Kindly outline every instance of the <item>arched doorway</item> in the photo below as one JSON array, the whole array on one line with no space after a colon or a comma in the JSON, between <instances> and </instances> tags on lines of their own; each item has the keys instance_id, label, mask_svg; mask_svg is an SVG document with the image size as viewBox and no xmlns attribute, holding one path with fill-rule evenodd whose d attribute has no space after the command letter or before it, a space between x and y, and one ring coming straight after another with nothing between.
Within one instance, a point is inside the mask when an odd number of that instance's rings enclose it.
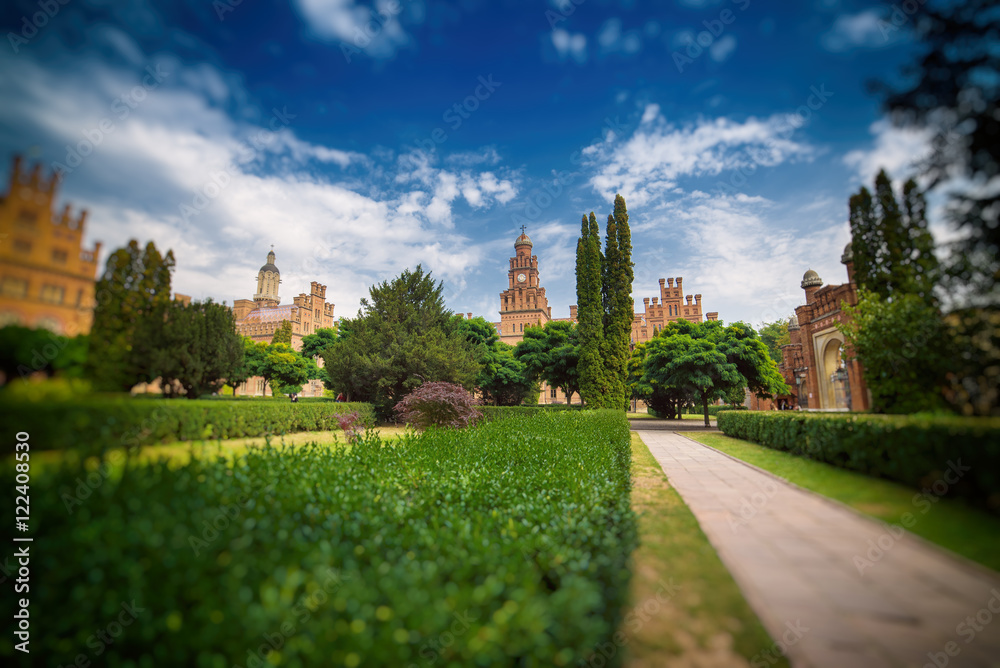
<instances>
[{"instance_id":1,"label":"arched doorway","mask_svg":"<svg viewBox=\"0 0 1000 668\"><path fill-rule=\"evenodd\" d=\"M822 356L822 367L820 371L820 378L823 389L823 408L832 409L849 409L849 392L848 377L845 363L842 355L843 343L841 339L834 338L827 341Z\"/></svg>"}]
</instances>

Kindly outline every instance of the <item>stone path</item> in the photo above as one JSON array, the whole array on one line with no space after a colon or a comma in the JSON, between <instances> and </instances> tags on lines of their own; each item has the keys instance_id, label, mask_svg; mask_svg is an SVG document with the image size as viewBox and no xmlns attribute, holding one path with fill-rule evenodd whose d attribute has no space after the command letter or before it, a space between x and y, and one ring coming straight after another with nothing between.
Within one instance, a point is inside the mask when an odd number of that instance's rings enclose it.
<instances>
[{"instance_id":1,"label":"stone path","mask_svg":"<svg viewBox=\"0 0 1000 668\"><path fill-rule=\"evenodd\" d=\"M662 431L639 431L642 438L690 509L773 639L782 645L793 666L851 668L894 666L1000 668L1000 575L939 550L906 532L863 517L834 502L801 489L681 435ZM753 657L751 666L771 666L770 656ZM919 507L913 509L919 523Z\"/></svg>"}]
</instances>

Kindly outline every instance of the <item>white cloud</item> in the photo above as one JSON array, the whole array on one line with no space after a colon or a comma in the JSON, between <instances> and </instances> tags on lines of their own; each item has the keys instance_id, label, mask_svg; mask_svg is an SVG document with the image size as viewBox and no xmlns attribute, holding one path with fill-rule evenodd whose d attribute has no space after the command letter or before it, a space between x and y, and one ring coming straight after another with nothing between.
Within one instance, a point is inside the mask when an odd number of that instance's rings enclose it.
<instances>
[{"instance_id":1,"label":"white cloud","mask_svg":"<svg viewBox=\"0 0 1000 668\"><path fill-rule=\"evenodd\" d=\"M716 41L712 44L709 50L709 54L712 60L716 62L723 62L729 58L735 50L737 45L737 39L732 35L727 34Z\"/></svg>"},{"instance_id":2,"label":"white cloud","mask_svg":"<svg viewBox=\"0 0 1000 668\"><path fill-rule=\"evenodd\" d=\"M295 4L303 18L318 37L336 42L350 53L355 49L377 59L393 58L397 50L408 45L411 39L399 22L402 4L392 0L378 0L373 6L357 4L355 0L296 0Z\"/></svg>"},{"instance_id":3,"label":"white cloud","mask_svg":"<svg viewBox=\"0 0 1000 668\"><path fill-rule=\"evenodd\" d=\"M587 162L599 169L589 182L602 197L611 198L618 191L631 203L642 205L655 201L665 192L672 190L680 177L715 176L727 170L773 166L784 162L810 159L816 151L809 145L791 138L791 127L787 117L779 115L764 119L750 118L740 123L722 117L712 120L702 119L695 123L679 127L667 122L657 110L653 119L651 108L647 107L641 125L632 135L620 143L607 141L589 146L583 152Z\"/></svg>"},{"instance_id":4,"label":"white cloud","mask_svg":"<svg viewBox=\"0 0 1000 668\"><path fill-rule=\"evenodd\" d=\"M551 38L553 45L558 53L561 60L571 58L581 64L587 61L586 37L581 33L572 34L562 28L557 28L551 31Z\"/></svg>"},{"instance_id":5,"label":"white cloud","mask_svg":"<svg viewBox=\"0 0 1000 668\"><path fill-rule=\"evenodd\" d=\"M879 170L884 169L895 180L904 180L917 173L917 164L929 153L931 146L931 132L924 130L896 127L886 118L872 124L869 129L873 139L873 144L870 148L852 150L843 157L844 164L855 170L857 181L870 187Z\"/></svg>"},{"instance_id":6,"label":"white cloud","mask_svg":"<svg viewBox=\"0 0 1000 668\"><path fill-rule=\"evenodd\" d=\"M856 14L845 14L838 17L829 31L822 36L820 41L824 48L833 52L841 52L859 48L879 48L888 45L893 34L888 32L885 28L880 9L869 9ZM893 32L898 33L894 26Z\"/></svg>"}]
</instances>

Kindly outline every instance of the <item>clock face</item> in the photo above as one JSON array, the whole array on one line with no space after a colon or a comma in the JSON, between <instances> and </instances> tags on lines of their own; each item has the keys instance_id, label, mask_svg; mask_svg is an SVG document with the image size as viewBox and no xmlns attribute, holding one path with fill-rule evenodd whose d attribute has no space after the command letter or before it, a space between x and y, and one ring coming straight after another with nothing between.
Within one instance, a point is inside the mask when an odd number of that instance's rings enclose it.
<instances>
[{"instance_id":1,"label":"clock face","mask_svg":"<svg viewBox=\"0 0 1000 668\"><path fill-rule=\"evenodd\" d=\"M518 282L525 282L527 277L524 273L517 274L517 278Z\"/></svg>"}]
</instances>

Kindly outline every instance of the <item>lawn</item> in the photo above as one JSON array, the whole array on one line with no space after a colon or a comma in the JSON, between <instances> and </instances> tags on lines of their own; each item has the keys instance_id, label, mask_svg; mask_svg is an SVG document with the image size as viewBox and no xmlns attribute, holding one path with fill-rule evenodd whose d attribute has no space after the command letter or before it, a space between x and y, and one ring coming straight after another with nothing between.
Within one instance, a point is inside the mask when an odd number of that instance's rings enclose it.
<instances>
[{"instance_id":1,"label":"lawn","mask_svg":"<svg viewBox=\"0 0 1000 668\"><path fill-rule=\"evenodd\" d=\"M903 515L910 512L917 520L909 529L912 533L995 570L1000 570L1000 517L953 499L940 499L932 494L921 498L919 491L885 480L879 479L716 433L689 433L688 437L773 473L797 485L839 501L863 513L889 523L900 524Z\"/></svg>"},{"instance_id":2,"label":"lawn","mask_svg":"<svg viewBox=\"0 0 1000 668\"><path fill-rule=\"evenodd\" d=\"M742 595L736 584L701 530L696 519L675 490L671 488L661 468L637 434L632 432L633 507L639 515L640 547L635 553L630 603L622 630L627 637L628 659L626 665L635 668L669 665L702 666L740 666L772 647L772 641ZM788 666L782 659L768 666ZM758 657L766 662L770 657Z\"/></svg>"}]
</instances>

